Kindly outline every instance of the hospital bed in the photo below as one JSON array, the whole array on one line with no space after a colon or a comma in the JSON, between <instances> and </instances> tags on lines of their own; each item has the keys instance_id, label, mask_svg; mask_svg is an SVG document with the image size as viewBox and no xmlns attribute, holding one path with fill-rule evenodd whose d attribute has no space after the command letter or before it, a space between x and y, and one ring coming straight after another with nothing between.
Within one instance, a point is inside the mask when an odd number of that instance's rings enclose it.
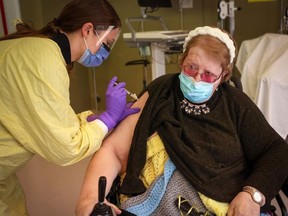
<instances>
[{"instance_id":1,"label":"hospital bed","mask_svg":"<svg viewBox=\"0 0 288 216\"><path fill-rule=\"evenodd\" d=\"M288 117L287 113L288 103L288 69L287 65L288 57L288 35L282 34L267 33L257 38L243 41L240 47L238 57L236 62L236 66L241 75L241 80L243 87L243 91L253 100L263 113L270 124L285 140L288 134Z\"/></svg>"}]
</instances>

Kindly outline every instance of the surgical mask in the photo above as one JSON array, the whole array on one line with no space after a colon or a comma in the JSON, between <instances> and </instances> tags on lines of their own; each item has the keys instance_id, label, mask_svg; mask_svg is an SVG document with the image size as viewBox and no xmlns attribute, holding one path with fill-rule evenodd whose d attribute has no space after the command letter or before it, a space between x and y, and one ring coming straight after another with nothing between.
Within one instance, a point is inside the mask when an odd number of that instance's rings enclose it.
<instances>
[{"instance_id":1,"label":"surgical mask","mask_svg":"<svg viewBox=\"0 0 288 216\"><path fill-rule=\"evenodd\" d=\"M87 45L86 39L83 37L85 45L86 45L86 49L82 56L81 57L77 62L81 64L86 67L95 67L101 65L105 59L106 60L108 57L110 52L110 48L106 45L103 42L101 45L99 49L96 53L96 54L91 53Z\"/></svg>"},{"instance_id":2,"label":"surgical mask","mask_svg":"<svg viewBox=\"0 0 288 216\"><path fill-rule=\"evenodd\" d=\"M213 87L214 83L209 83L201 81L200 82L196 82L194 78L186 75L182 72L181 73L179 76L180 82L180 88L185 98L194 103L202 103L208 100L212 95L213 91Z\"/></svg>"}]
</instances>

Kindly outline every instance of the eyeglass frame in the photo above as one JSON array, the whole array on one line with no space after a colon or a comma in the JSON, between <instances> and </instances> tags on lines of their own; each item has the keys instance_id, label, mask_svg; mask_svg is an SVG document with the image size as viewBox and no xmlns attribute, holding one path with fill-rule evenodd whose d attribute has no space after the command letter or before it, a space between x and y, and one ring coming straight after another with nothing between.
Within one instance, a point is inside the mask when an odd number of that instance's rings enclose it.
<instances>
[{"instance_id":1,"label":"eyeglass frame","mask_svg":"<svg viewBox=\"0 0 288 216\"><path fill-rule=\"evenodd\" d=\"M195 77L199 74L201 79L201 81L209 83L214 83L220 79L223 74L223 70L219 76L217 76L213 73L208 71L205 71L201 73L200 74L198 68L197 71L192 75L186 72L185 69L186 67L190 67L191 69L192 65L184 65L182 66L183 70L183 71L186 75L194 78ZM214 76L210 76L214 78L212 82L205 81L202 79L202 75L206 74L204 73L209 73L209 74Z\"/></svg>"}]
</instances>

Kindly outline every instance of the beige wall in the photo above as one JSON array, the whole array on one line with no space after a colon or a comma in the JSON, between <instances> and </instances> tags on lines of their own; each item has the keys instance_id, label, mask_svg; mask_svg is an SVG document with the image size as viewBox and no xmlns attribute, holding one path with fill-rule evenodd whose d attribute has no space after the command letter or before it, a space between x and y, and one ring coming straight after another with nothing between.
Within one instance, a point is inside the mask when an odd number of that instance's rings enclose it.
<instances>
[{"instance_id":1,"label":"beige wall","mask_svg":"<svg viewBox=\"0 0 288 216\"><path fill-rule=\"evenodd\" d=\"M44 25L43 18L43 12L42 1L36 0L19 0L20 5L21 9L21 14L23 21L27 22L27 23L36 28L38 28Z\"/></svg>"},{"instance_id":2,"label":"beige wall","mask_svg":"<svg viewBox=\"0 0 288 216\"><path fill-rule=\"evenodd\" d=\"M75 208L80 192L81 186L86 168L91 158L91 156L74 165L62 167L49 163L38 156L35 156L24 168L17 173L23 188L26 196L27 206L30 216L73 216Z\"/></svg>"},{"instance_id":3,"label":"beige wall","mask_svg":"<svg viewBox=\"0 0 288 216\"><path fill-rule=\"evenodd\" d=\"M85 170L90 158L72 166L66 167L60 167L49 163L37 156L32 159L19 173L20 178L27 196L28 207L32 216L60 216L73 215L75 205L80 189ZM127 82L127 88L133 92L139 93L142 88L142 66L125 66L126 62L140 58L138 48L128 48L121 36L120 37L109 58L102 66L95 68L97 91L98 96L102 99L98 106L101 111L105 108L105 92L108 81L116 74L120 80ZM247 3L247 0L236 0L236 6L243 9L236 12L236 28L235 37L239 44L244 40L257 37L267 32L277 32L280 24L280 1L261 3ZM71 104L76 112L80 112L95 107L92 91L92 70L88 69L76 64L74 73L71 76ZM20 0L22 11L23 20L31 23L38 28L49 21L58 14L61 8L69 0ZM217 0L194 0L194 7L191 9L184 9L183 15L184 19L184 29L191 29L201 25L217 25ZM137 4L137 0L111 0L112 5L116 8L123 22L123 26L122 33L128 32L125 22L126 17L140 16L140 9ZM171 30L180 29L180 14L178 9L174 8L164 8L150 15L162 16ZM177 61L178 56L170 56L171 62L167 64L167 73L178 72ZM152 30L148 26L146 30Z\"/></svg>"}]
</instances>

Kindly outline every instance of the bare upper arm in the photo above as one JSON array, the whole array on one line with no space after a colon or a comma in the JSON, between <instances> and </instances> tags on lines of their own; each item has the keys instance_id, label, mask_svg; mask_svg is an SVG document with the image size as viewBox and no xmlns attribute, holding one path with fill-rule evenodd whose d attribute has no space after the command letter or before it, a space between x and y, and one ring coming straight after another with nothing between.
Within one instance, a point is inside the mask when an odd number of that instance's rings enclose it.
<instances>
[{"instance_id":1,"label":"bare upper arm","mask_svg":"<svg viewBox=\"0 0 288 216\"><path fill-rule=\"evenodd\" d=\"M102 147L105 148L111 148L110 150L114 151L115 156L119 158L117 159L121 162L122 168L122 172L126 171L126 166L128 158L130 148L135 128L136 125L141 113L144 106L149 96L148 92L146 92L131 106L134 107L138 107L142 110L140 112L129 116L124 119L112 132L104 141Z\"/></svg>"}]
</instances>

